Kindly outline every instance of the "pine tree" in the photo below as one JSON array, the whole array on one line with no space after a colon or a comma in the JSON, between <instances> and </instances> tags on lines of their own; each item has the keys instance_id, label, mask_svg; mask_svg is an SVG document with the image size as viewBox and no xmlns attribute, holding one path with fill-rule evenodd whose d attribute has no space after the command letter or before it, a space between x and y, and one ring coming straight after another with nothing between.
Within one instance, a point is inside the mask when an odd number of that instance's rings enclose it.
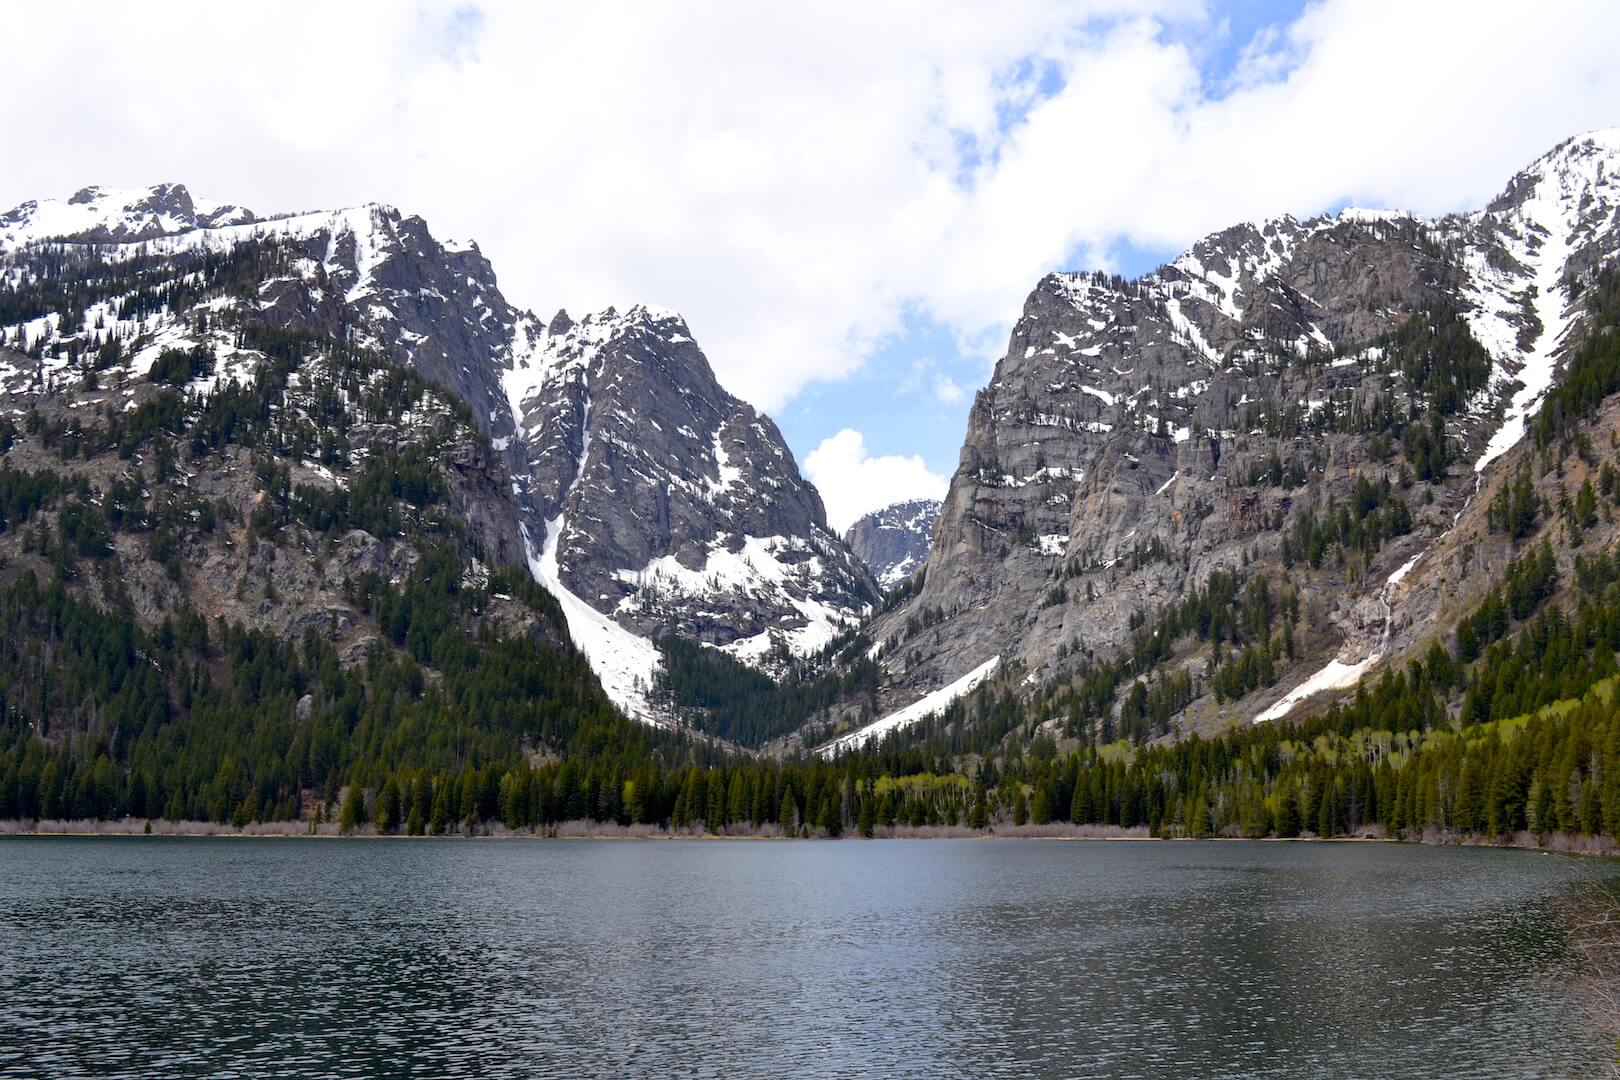
<instances>
[{"instance_id":1,"label":"pine tree","mask_svg":"<svg viewBox=\"0 0 1620 1080\"><path fill-rule=\"evenodd\" d=\"M1046 784L1042 783L1036 786L1031 809L1033 824L1040 825L1048 824L1052 821L1051 798Z\"/></svg>"},{"instance_id":2,"label":"pine tree","mask_svg":"<svg viewBox=\"0 0 1620 1080\"><path fill-rule=\"evenodd\" d=\"M425 770L418 772L412 783L410 805L407 822L408 835L417 836L424 835L432 807L432 789L430 780Z\"/></svg>"},{"instance_id":3,"label":"pine tree","mask_svg":"<svg viewBox=\"0 0 1620 1080\"><path fill-rule=\"evenodd\" d=\"M376 801L373 818L377 831L382 834L390 834L399 827L401 816L401 803L398 787L393 776L389 776L382 786Z\"/></svg>"},{"instance_id":4,"label":"pine tree","mask_svg":"<svg viewBox=\"0 0 1620 1080\"><path fill-rule=\"evenodd\" d=\"M785 835L792 836L797 835L800 820L792 787L785 788L782 796L778 818L778 822Z\"/></svg>"},{"instance_id":5,"label":"pine tree","mask_svg":"<svg viewBox=\"0 0 1620 1080\"><path fill-rule=\"evenodd\" d=\"M339 822L340 832L347 834L352 832L366 821L364 797L359 784L352 783L347 787L341 808Z\"/></svg>"},{"instance_id":6,"label":"pine tree","mask_svg":"<svg viewBox=\"0 0 1620 1080\"><path fill-rule=\"evenodd\" d=\"M860 835L864 838L871 838L875 831L876 815L875 798L869 789L860 799L860 805L858 817L858 828Z\"/></svg>"},{"instance_id":7,"label":"pine tree","mask_svg":"<svg viewBox=\"0 0 1620 1080\"><path fill-rule=\"evenodd\" d=\"M434 784L434 790L430 829L433 835L441 835L448 832L456 816L451 797L456 785L447 777L440 777Z\"/></svg>"},{"instance_id":8,"label":"pine tree","mask_svg":"<svg viewBox=\"0 0 1620 1080\"><path fill-rule=\"evenodd\" d=\"M1574 511L1575 519L1581 528L1591 528L1597 522L1597 498L1590 477L1584 480L1575 500Z\"/></svg>"}]
</instances>

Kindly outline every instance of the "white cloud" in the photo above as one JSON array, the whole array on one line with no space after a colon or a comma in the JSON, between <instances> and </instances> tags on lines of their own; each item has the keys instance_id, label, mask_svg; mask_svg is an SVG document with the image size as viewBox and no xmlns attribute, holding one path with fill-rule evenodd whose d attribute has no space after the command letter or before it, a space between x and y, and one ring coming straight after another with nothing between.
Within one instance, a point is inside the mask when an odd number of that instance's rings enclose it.
<instances>
[{"instance_id":1,"label":"white cloud","mask_svg":"<svg viewBox=\"0 0 1620 1080\"><path fill-rule=\"evenodd\" d=\"M819 490L825 503L829 522L840 534L862 515L896 502L918 498L942 498L947 488L947 479L930 471L920 455L868 455L863 433L847 428L824 440L805 457L805 473Z\"/></svg>"},{"instance_id":2,"label":"white cloud","mask_svg":"<svg viewBox=\"0 0 1620 1080\"><path fill-rule=\"evenodd\" d=\"M990 9L915 1L878 5L564 5L420 3L413 9L364 3L112 5L58 1L7 5L8 67L0 123L12 151L0 179L0 206L96 183L127 186L179 179L206 196L270 211L384 200L425 216L438 234L478 238L514 302L542 312L644 301L682 309L728 388L776 410L809 380L845 376L908 315L933 319L975 349L996 352L1034 281L1078 252L1095 263L1120 241L1172 249L1233 221L1285 211L1312 213L1344 199L1436 212L1482 204L1527 160L1574 131L1620 122L1620 5L1325 0L1254 44L1213 93L1199 66L1223 21L1192 0L1032 0ZM1035 73L1059 72L1062 90L1043 98Z\"/></svg>"},{"instance_id":3,"label":"white cloud","mask_svg":"<svg viewBox=\"0 0 1620 1080\"><path fill-rule=\"evenodd\" d=\"M939 403L952 406L959 404L966 399L967 391L949 374L940 370L940 366L932 357L917 357L912 360L906 373L894 383L894 391L896 395L912 397L925 397L930 394Z\"/></svg>"}]
</instances>

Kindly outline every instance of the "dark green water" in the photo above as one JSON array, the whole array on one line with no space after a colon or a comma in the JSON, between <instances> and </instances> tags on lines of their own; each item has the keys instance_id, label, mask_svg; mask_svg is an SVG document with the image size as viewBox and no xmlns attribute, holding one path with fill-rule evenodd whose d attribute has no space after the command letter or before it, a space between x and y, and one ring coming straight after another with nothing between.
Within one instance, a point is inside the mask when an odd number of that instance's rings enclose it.
<instances>
[{"instance_id":1,"label":"dark green water","mask_svg":"<svg viewBox=\"0 0 1620 1080\"><path fill-rule=\"evenodd\" d=\"M0 1076L646 1075L1563 1077L1600 1075L1609 1060L1570 989L1555 898L1603 866L1523 853L1348 844L953 842L740 843L92 839L0 839Z\"/></svg>"}]
</instances>

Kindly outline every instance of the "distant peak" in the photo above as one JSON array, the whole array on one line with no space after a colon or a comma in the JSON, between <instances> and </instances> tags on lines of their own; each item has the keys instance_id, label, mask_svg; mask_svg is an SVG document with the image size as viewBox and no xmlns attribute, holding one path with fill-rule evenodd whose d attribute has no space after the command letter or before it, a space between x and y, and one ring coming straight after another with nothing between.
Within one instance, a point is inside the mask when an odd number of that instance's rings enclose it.
<instances>
[{"instance_id":1,"label":"distant peak","mask_svg":"<svg viewBox=\"0 0 1620 1080\"><path fill-rule=\"evenodd\" d=\"M150 188L148 203L153 209L183 218L193 218L196 210L194 202L187 188L180 184L162 184Z\"/></svg>"},{"instance_id":2,"label":"distant peak","mask_svg":"<svg viewBox=\"0 0 1620 1080\"><path fill-rule=\"evenodd\" d=\"M1335 216L1338 221L1352 221L1366 224L1381 222L1410 220L1414 216L1407 211L1348 206L1340 210Z\"/></svg>"},{"instance_id":3,"label":"distant peak","mask_svg":"<svg viewBox=\"0 0 1620 1080\"><path fill-rule=\"evenodd\" d=\"M164 183L140 189L112 189L97 185L85 186L74 193L66 201L69 206L88 206L100 203L116 203L125 208L134 208L149 205L171 206L184 209L188 213L195 209L192 197L184 184Z\"/></svg>"},{"instance_id":4,"label":"distant peak","mask_svg":"<svg viewBox=\"0 0 1620 1080\"><path fill-rule=\"evenodd\" d=\"M632 309L632 314L639 314L647 321L653 323L660 323L673 322L684 328L685 324L684 319L679 313L673 310L655 305L639 304Z\"/></svg>"},{"instance_id":5,"label":"distant peak","mask_svg":"<svg viewBox=\"0 0 1620 1080\"><path fill-rule=\"evenodd\" d=\"M1620 126L1595 129L1575 135L1559 144L1545 156L1552 156L1572 150L1589 148L1620 152Z\"/></svg>"},{"instance_id":6,"label":"distant peak","mask_svg":"<svg viewBox=\"0 0 1620 1080\"><path fill-rule=\"evenodd\" d=\"M0 251L45 240L67 239L122 243L143 241L196 229L247 223L257 220L251 211L239 206L197 201L184 184L166 183L143 188L123 189L92 185L79 189L69 197L26 202L0 216Z\"/></svg>"}]
</instances>

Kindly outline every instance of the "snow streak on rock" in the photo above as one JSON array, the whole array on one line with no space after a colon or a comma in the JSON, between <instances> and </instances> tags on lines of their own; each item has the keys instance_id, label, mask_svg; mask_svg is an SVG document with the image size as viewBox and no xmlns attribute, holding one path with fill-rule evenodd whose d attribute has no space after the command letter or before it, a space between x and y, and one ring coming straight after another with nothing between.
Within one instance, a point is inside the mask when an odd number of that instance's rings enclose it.
<instances>
[{"instance_id":1,"label":"snow streak on rock","mask_svg":"<svg viewBox=\"0 0 1620 1080\"><path fill-rule=\"evenodd\" d=\"M1474 225L1493 231L1518 269L1501 270L1481 252L1472 252L1469 262L1475 284L1471 292L1477 304L1470 325L1499 361L1501 382L1518 381L1501 425L1474 466L1479 472L1523 437L1528 419L1553 381L1559 353L1571 321L1566 286L1570 260L1601 226L1611 225L1620 196L1612 177L1620 161L1620 129L1582 137L1551 152L1522 174L1506 208L1471 215ZM1525 296L1540 327L1528 352L1519 352L1519 332Z\"/></svg>"},{"instance_id":2,"label":"snow streak on rock","mask_svg":"<svg viewBox=\"0 0 1620 1080\"><path fill-rule=\"evenodd\" d=\"M578 598L562 583L557 556L558 542L566 526L564 518L559 516L546 522L546 534L541 554L535 555L525 525L524 538L529 547L530 570L534 577L556 597L563 609L573 643L585 654L609 698L629 716L654 724L664 724L648 703L648 694L660 665L660 654L652 643L628 631Z\"/></svg>"},{"instance_id":3,"label":"snow streak on rock","mask_svg":"<svg viewBox=\"0 0 1620 1080\"><path fill-rule=\"evenodd\" d=\"M993 675L1000 663L999 654L980 665L950 684L932 692L905 708L835 740L818 749L817 753L824 758L830 759L842 753L857 749L890 732L908 727L942 711L950 704L975 690Z\"/></svg>"}]
</instances>

